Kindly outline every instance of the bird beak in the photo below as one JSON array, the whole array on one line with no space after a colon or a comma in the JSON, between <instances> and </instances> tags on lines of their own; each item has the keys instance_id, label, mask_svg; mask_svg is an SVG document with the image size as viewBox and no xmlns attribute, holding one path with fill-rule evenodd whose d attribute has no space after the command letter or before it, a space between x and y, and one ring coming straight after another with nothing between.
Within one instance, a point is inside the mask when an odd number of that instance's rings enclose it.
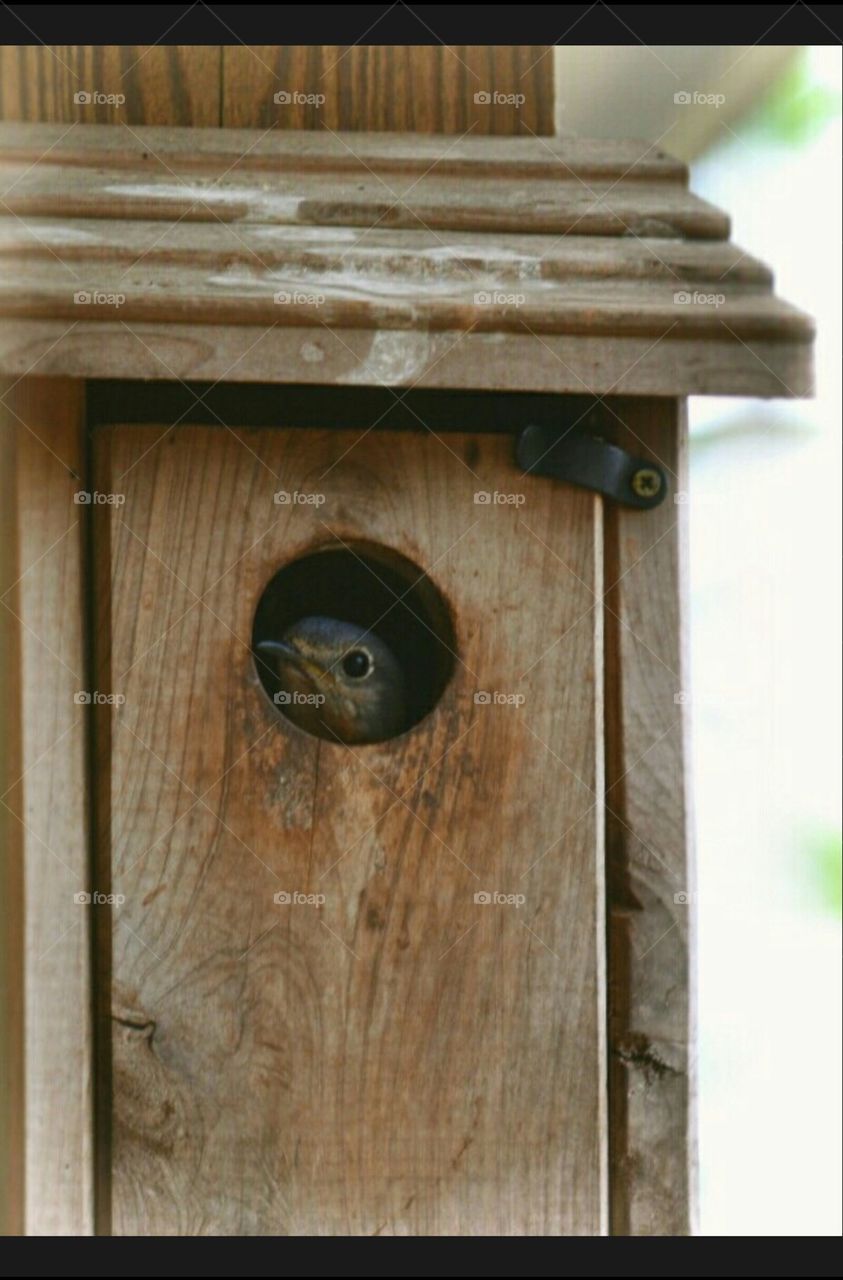
<instances>
[{"instance_id":1,"label":"bird beak","mask_svg":"<svg viewBox=\"0 0 843 1280\"><path fill-rule=\"evenodd\" d=\"M265 661L273 668L280 662L290 663L312 679L320 679L324 674L323 668L313 660L300 653L295 647L283 641L273 640L266 640L258 643L255 647L255 651L261 660Z\"/></svg>"}]
</instances>

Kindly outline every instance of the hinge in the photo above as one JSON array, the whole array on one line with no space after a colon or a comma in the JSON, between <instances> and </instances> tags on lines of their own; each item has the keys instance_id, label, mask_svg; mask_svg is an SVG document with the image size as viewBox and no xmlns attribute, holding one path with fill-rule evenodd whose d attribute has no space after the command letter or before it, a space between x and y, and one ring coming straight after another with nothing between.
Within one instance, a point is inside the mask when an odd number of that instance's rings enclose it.
<instances>
[{"instance_id":1,"label":"hinge","mask_svg":"<svg viewBox=\"0 0 843 1280\"><path fill-rule=\"evenodd\" d=\"M663 469L653 461L637 457L599 436L575 427L566 429L555 426L530 425L521 431L516 442L516 460L524 471L558 479L593 490L632 508L650 509L659 505L666 495L667 481Z\"/></svg>"}]
</instances>

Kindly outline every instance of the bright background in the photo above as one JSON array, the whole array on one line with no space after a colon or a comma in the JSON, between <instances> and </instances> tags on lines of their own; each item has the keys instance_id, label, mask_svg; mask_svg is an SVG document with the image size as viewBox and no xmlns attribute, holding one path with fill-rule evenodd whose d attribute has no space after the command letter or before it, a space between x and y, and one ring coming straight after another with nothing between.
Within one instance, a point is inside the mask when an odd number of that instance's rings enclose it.
<instances>
[{"instance_id":1,"label":"bright background","mask_svg":"<svg viewBox=\"0 0 843 1280\"><path fill-rule=\"evenodd\" d=\"M813 315L818 325L816 400L771 402L691 399L691 609L694 775L698 843L701 1227L708 1234L829 1234L841 1231L841 933L840 929L841 487L841 191L840 48L801 51L753 111L724 131L691 166L694 190L731 212L734 241L775 267L777 292Z\"/></svg>"},{"instance_id":2,"label":"bright background","mask_svg":"<svg viewBox=\"0 0 843 1280\"><path fill-rule=\"evenodd\" d=\"M692 188L731 214L733 241L774 267L777 292L815 317L818 326L816 398L810 401L692 398L690 483L692 708L697 850L701 1228L706 1235L834 1235L841 1231L840 747L841 669L841 52L839 48L628 48L560 50L557 60L558 131L643 137L690 161ZM681 90L723 94L722 106L676 106L672 95Z\"/></svg>"}]
</instances>

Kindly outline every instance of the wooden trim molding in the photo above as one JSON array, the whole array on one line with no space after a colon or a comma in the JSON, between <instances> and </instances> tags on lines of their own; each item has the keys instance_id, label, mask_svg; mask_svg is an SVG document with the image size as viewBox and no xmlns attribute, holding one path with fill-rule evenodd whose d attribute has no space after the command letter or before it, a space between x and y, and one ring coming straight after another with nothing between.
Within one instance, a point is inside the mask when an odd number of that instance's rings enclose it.
<instances>
[{"instance_id":1,"label":"wooden trim molding","mask_svg":"<svg viewBox=\"0 0 843 1280\"><path fill-rule=\"evenodd\" d=\"M0 247L6 266L0 297L0 370L17 374L37 362L39 374L113 378L143 369L142 376L404 386L412 385L648 395L716 394L803 395L810 391L813 326L809 318L773 295L770 271L728 242L727 216L688 192L685 168L647 143L555 139L419 138L412 135L147 128L127 131L104 126L6 125L0 133L0 174L4 187Z\"/></svg>"}]
</instances>

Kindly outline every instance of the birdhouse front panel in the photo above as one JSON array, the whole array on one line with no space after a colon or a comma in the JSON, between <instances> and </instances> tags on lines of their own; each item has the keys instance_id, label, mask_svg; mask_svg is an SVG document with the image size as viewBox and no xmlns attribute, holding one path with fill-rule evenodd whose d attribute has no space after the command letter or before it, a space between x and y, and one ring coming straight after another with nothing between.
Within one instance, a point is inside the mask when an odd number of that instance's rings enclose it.
<instances>
[{"instance_id":1,"label":"birdhouse front panel","mask_svg":"<svg viewBox=\"0 0 843 1280\"><path fill-rule=\"evenodd\" d=\"M100 990L111 1011L111 1212L114 1232L133 1234L587 1234L605 1231L607 1154L603 911L600 500L590 493L518 473L508 436L285 429L251 430L163 425L101 428L94 435L96 491L126 499L94 510L98 689L120 691L120 701L95 707L102 822L98 834L98 877L119 904L100 952ZM347 619L346 580L357 571L359 622L389 636L420 632L403 673L405 702L443 661L449 675L435 705L411 727L374 744L346 742L322 676L311 683L326 730L320 737L289 718L290 701L265 689L254 644L255 620L278 572L305 560L317 564L296 585L291 614L331 617L330 572L311 603L320 558L338 563L334 612ZM411 565L404 588L386 588L397 566Z\"/></svg>"}]
</instances>

